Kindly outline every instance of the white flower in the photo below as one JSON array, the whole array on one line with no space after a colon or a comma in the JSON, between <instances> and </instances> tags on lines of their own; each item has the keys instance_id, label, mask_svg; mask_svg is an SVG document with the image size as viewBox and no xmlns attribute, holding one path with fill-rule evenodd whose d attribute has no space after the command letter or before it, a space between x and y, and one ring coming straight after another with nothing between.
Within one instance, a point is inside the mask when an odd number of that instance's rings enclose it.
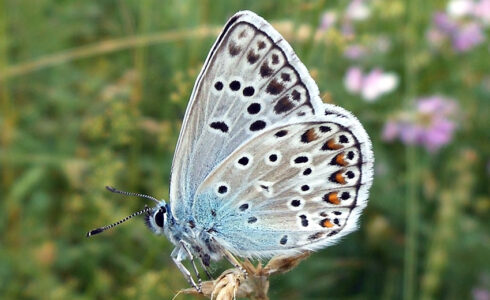
<instances>
[{"instance_id":1,"label":"white flower","mask_svg":"<svg viewBox=\"0 0 490 300\"><path fill-rule=\"evenodd\" d=\"M347 18L357 21L361 21L367 19L371 13L370 9L363 0L354 0L348 5L346 13Z\"/></svg>"},{"instance_id":2,"label":"white flower","mask_svg":"<svg viewBox=\"0 0 490 300\"><path fill-rule=\"evenodd\" d=\"M447 8L447 13L452 17L456 18L460 18L465 16L471 14L473 10L474 2L471 0L452 0L448 3Z\"/></svg>"},{"instance_id":3,"label":"white flower","mask_svg":"<svg viewBox=\"0 0 490 300\"><path fill-rule=\"evenodd\" d=\"M371 102L375 100L379 97L394 90L398 84L398 76L394 73L385 73L380 69L374 69L364 78L361 92L361 96L367 101Z\"/></svg>"},{"instance_id":4,"label":"white flower","mask_svg":"<svg viewBox=\"0 0 490 300\"><path fill-rule=\"evenodd\" d=\"M352 94L360 94L363 99L369 102L372 102L384 94L388 93L396 89L398 85L398 76L394 73L384 73L380 68L373 69L368 75L364 75L361 69L357 67L350 67L348 70L344 78L344 84L348 92Z\"/></svg>"}]
</instances>

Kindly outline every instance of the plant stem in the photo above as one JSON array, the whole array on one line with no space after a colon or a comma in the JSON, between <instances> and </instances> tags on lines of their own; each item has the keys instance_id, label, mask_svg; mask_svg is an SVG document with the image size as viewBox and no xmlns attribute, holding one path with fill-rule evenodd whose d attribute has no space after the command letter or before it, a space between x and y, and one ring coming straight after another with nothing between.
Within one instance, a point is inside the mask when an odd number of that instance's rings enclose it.
<instances>
[{"instance_id":1,"label":"plant stem","mask_svg":"<svg viewBox=\"0 0 490 300\"><path fill-rule=\"evenodd\" d=\"M2 129L0 132L0 149L7 149L13 140L13 133L16 121L16 115L13 110L7 80L3 82L0 81L0 124ZM0 0L0 74L4 73L8 65L8 42L7 21L6 6L5 2ZM8 160L4 162L3 161L0 176L2 185L6 188L12 184L13 180L13 174L11 173L10 162Z\"/></svg>"},{"instance_id":2,"label":"plant stem","mask_svg":"<svg viewBox=\"0 0 490 300\"><path fill-rule=\"evenodd\" d=\"M406 152L405 160L406 166L406 182L407 186L406 193L406 241L404 263L404 279L403 300L409 300L414 299L416 291L417 249L418 219L418 201L417 197L418 191L418 167L419 161L416 146L408 146ZM417 92L416 89L416 66L413 59L416 54L417 38L417 17L419 5L418 0L406 1L406 24L404 33L405 47L404 63L405 77L405 91L404 103L407 108L412 105Z\"/></svg>"}]
</instances>

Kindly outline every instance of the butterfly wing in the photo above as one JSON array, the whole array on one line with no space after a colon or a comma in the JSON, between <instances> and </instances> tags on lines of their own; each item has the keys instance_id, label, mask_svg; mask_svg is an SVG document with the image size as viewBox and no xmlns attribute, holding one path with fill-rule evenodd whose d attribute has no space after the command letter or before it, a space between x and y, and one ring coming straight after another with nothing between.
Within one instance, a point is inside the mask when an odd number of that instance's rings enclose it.
<instances>
[{"instance_id":1,"label":"butterfly wing","mask_svg":"<svg viewBox=\"0 0 490 300\"><path fill-rule=\"evenodd\" d=\"M321 248L336 242L341 237L356 229L358 219L362 209L367 205L368 192L372 182L373 155L369 138L358 120L347 111L331 105L326 105L323 110L325 114L291 124L277 126L265 131L236 150L212 172L199 188L194 205L194 214L200 223L208 222L207 226L213 229L213 234L218 242L237 255L261 257ZM211 214L216 218L208 218Z\"/></svg>"},{"instance_id":2,"label":"butterfly wing","mask_svg":"<svg viewBox=\"0 0 490 300\"><path fill-rule=\"evenodd\" d=\"M187 109L173 161L170 191L171 206L173 213L178 219L188 216L198 187L217 165L227 157L244 142L258 135L272 126L289 123L297 119L307 118L322 110L322 105L318 95L318 88L290 46L270 24L252 12L244 11L236 14L228 22L213 47L197 80Z\"/></svg>"}]
</instances>

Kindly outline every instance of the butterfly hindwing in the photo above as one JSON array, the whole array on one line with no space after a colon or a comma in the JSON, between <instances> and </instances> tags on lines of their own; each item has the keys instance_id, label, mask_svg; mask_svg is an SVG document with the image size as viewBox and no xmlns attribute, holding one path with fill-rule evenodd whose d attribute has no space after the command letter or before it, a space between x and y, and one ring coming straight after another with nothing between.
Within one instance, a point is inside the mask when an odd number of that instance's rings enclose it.
<instances>
[{"instance_id":1,"label":"butterfly hindwing","mask_svg":"<svg viewBox=\"0 0 490 300\"><path fill-rule=\"evenodd\" d=\"M355 229L359 215L367 202L367 191L371 185L373 160L370 142L364 130L358 121L346 111L329 105L325 109L333 113L323 116L315 116L310 120L274 127L257 136L236 150L211 173L199 188L194 205L194 214L201 223L210 222L217 240L228 247L232 251L243 256L265 256L319 248L335 242L341 237Z\"/></svg>"},{"instance_id":2,"label":"butterfly hindwing","mask_svg":"<svg viewBox=\"0 0 490 300\"><path fill-rule=\"evenodd\" d=\"M239 12L230 19L212 49L196 82L186 114L174 157L171 181L171 201L172 209L176 217L180 218L188 214L198 187L214 168L244 142L277 124L285 124L294 120L313 116L316 112L321 110L321 102L318 96L318 88L287 42L263 19L251 12Z\"/></svg>"}]
</instances>

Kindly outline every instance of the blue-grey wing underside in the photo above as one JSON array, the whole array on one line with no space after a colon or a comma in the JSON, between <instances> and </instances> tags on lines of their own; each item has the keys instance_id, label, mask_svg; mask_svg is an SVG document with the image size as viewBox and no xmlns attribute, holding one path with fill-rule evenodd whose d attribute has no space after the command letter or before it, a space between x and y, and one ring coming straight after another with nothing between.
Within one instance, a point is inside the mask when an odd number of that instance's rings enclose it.
<instances>
[{"instance_id":1,"label":"blue-grey wing underside","mask_svg":"<svg viewBox=\"0 0 490 300\"><path fill-rule=\"evenodd\" d=\"M369 138L360 123L352 114L336 106L322 103L315 83L290 46L272 26L252 12L238 12L227 24L212 49L194 87L175 154L172 170L170 199L172 211L177 219L192 217L200 227L210 229L217 242L226 249L240 256L268 256L317 249L333 243L356 228L358 218L367 201L368 191L372 181L373 157Z\"/></svg>"}]
</instances>

